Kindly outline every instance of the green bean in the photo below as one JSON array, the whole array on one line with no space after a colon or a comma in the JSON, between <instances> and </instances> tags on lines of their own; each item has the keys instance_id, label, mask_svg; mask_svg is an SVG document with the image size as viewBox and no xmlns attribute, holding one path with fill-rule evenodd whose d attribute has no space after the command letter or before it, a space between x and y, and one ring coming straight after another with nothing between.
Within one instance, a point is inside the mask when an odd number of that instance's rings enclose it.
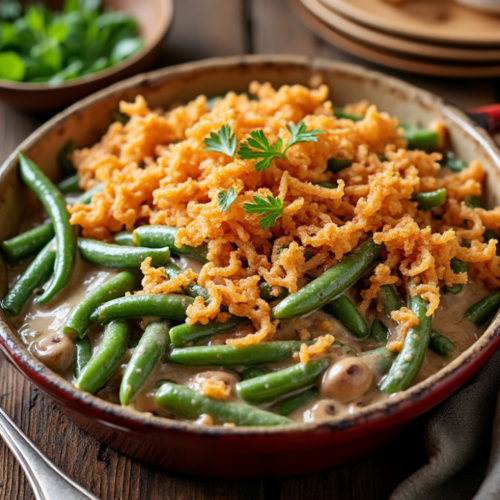
<instances>
[{"instance_id":1,"label":"green bean","mask_svg":"<svg viewBox=\"0 0 500 500\"><path fill-rule=\"evenodd\" d=\"M456 345L449 339L434 329L431 329L429 344L429 349L438 355L444 357L448 356L456 349Z\"/></svg>"},{"instance_id":2,"label":"green bean","mask_svg":"<svg viewBox=\"0 0 500 500\"><path fill-rule=\"evenodd\" d=\"M135 246L135 244L133 238L133 233L128 231L123 231L121 232L115 233L113 236L113 242L118 245L125 246Z\"/></svg>"},{"instance_id":3,"label":"green bean","mask_svg":"<svg viewBox=\"0 0 500 500\"><path fill-rule=\"evenodd\" d=\"M123 320L118 320L110 323L106 326L101 343L96 351L90 360L83 369L78 378L76 383L76 387L87 392L93 393L103 386L120 364L127 349L128 338L130 331L130 327L129 323Z\"/></svg>"},{"instance_id":4,"label":"green bean","mask_svg":"<svg viewBox=\"0 0 500 500\"><path fill-rule=\"evenodd\" d=\"M58 190L63 194L73 193L80 191L79 184L80 178L76 173L60 182L57 186Z\"/></svg>"},{"instance_id":5,"label":"green bean","mask_svg":"<svg viewBox=\"0 0 500 500\"><path fill-rule=\"evenodd\" d=\"M462 171L466 168L468 167L468 163L461 159L457 157L453 156L449 156L447 155L444 159L444 166L445 166L455 173L458 173Z\"/></svg>"},{"instance_id":6,"label":"green bean","mask_svg":"<svg viewBox=\"0 0 500 500\"><path fill-rule=\"evenodd\" d=\"M330 172L336 173L342 170L351 166L352 162L352 160L343 158L331 158L327 160L327 170L332 171Z\"/></svg>"},{"instance_id":7,"label":"green bean","mask_svg":"<svg viewBox=\"0 0 500 500\"><path fill-rule=\"evenodd\" d=\"M52 274L56 258L55 243L55 238L47 244L29 265L21 276L8 292L2 300L1 305L2 309L11 316L15 316L19 315L24 306L34 292L46 282Z\"/></svg>"},{"instance_id":8,"label":"green bean","mask_svg":"<svg viewBox=\"0 0 500 500\"><path fill-rule=\"evenodd\" d=\"M113 320L118 319L141 318L147 316L156 316L177 321L185 321L186 317L186 310L189 305L193 304L194 299L183 295L157 294L145 294L143 295L131 295L111 300L103 304L92 313L91 320L106 323Z\"/></svg>"},{"instance_id":9,"label":"green bean","mask_svg":"<svg viewBox=\"0 0 500 500\"><path fill-rule=\"evenodd\" d=\"M392 366L389 372L382 382L381 391L388 394L401 391L407 389L415 379L420 369L429 343L432 319L426 315L427 311L427 303L421 296L412 296L410 299L410 309L416 315L419 320L419 324L408 332L402 349Z\"/></svg>"},{"instance_id":10,"label":"green bean","mask_svg":"<svg viewBox=\"0 0 500 500\"><path fill-rule=\"evenodd\" d=\"M274 363L292 357L293 353L298 352L304 342L297 340L281 341L264 342L240 347L236 347L229 345L222 345L187 347L173 350L170 355L170 362L186 366L221 366L225 367L246 366ZM315 341L307 341L309 345Z\"/></svg>"},{"instance_id":11,"label":"green bean","mask_svg":"<svg viewBox=\"0 0 500 500\"><path fill-rule=\"evenodd\" d=\"M241 380L249 380L266 374L267 372L263 368L257 367L250 367L243 372L241 376Z\"/></svg>"},{"instance_id":12,"label":"green bean","mask_svg":"<svg viewBox=\"0 0 500 500\"><path fill-rule=\"evenodd\" d=\"M343 258L341 262L331 268L297 292L288 296L272 309L273 318L282 319L304 315L326 305L358 280L377 260L382 250L382 245L376 245L372 239L368 239L348 255Z\"/></svg>"},{"instance_id":13,"label":"green bean","mask_svg":"<svg viewBox=\"0 0 500 500\"><path fill-rule=\"evenodd\" d=\"M464 201L467 206L474 209L477 208L482 208L482 204L481 200L478 196L470 195L466 197Z\"/></svg>"},{"instance_id":14,"label":"green bean","mask_svg":"<svg viewBox=\"0 0 500 500\"><path fill-rule=\"evenodd\" d=\"M92 313L101 305L111 300L122 296L127 292L133 291L138 285L138 279L131 273L127 271L119 274L108 281L98 288L91 291L72 310L63 327L63 333L67 335L72 335L82 338L92 322L90 318Z\"/></svg>"},{"instance_id":15,"label":"green bean","mask_svg":"<svg viewBox=\"0 0 500 500\"><path fill-rule=\"evenodd\" d=\"M463 273L467 273L469 269L468 263L462 261L456 258L452 258L450 262L450 266L452 270L455 274ZM456 294L460 293L463 287L463 284L457 284L459 283L453 285L445 287L445 291L449 293Z\"/></svg>"},{"instance_id":16,"label":"green bean","mask_svg":"<svg viewBox=\"0 0 500 500\"><path fill-rule=\"evenodd\" d=\"M113 120L122 124L122 125L126 125L130 119L130 117L124 113L123 113L117 109L111 113Z\"/></svg>"},{"instance_id":17,"label":"green bean","mask_svg":"<svg viewBox=\"0 0 500 500\"><path fill-rule=\"evenodd\" d=\"M86 238L79 238L78 243L78 248L82 257L89 262L109 268L126 269L139 269L146 258L151 256L151 266L156 267L165 265L170 260L170 251L168 247L160 248L128 247L112 244L104 243L100 241Z\"/></svg>"},{"instance_id":18,"label":"green bean","mask_svg":"<svg viewBox=\"0 0 500 500\"><path fill-rule=\"evenodd\" d=\"M394 285L382 285L379 290L378 298L382 304L382 309L385 315L388 319L392 319L392 312L400 309L405 306L405 302L403 301Z\"/></svg>"},{"instance_id":19,"label":"green bean","mask_svg":"<svg viewBox=\"0 0 500 500\"><path fill-rule=\"evenodd\" d=\"M411 197L411 201L418 202L417 208L420 210L431 210L436 208L444 204L446 200L446 188L442 188L435 191L429 192L424 192L414 193Z\"/></svg>"},{"instance_id":20,"label":"green bean","mask_svg":"<svg viewBox=\"0 0 500 500\"><path fill-rule=\"evenodd\" d=\"M289 248L288 245L279 245L276 250L276 252L279 256L285 250Z\"/></svg>"},{"instance_id":21,"label":"green bean","mask_svg":"<svg viewBox=\"0 0 500 500\"><path fill-rule=\"evenodd\" d=\"M260 404L272 402L282 396L303 388L314 384L323 371L327 369L331 362L331 358L321 358L317 360L311 360L306 364L302 363L249 380L237 383L237 389L241 397L246 401L255 404Z\"/></svg>"},{"instance_id":22,"label":"green bean","mask_svg":"<svg viewBox=\"0 0 500 500\"><path fill-rule=\"evenodd\" d=\"M375 341L379 343L387 341L388 335L388 329L381 320L375 319L371 326L371 336Z\"/></svg>"},{"instance_id":23,"label":"green bean","mask_svg":"<svg viewBox=\"0 0 500 500\"><path fill-rule=\"evenodd\" d=\"M247 318L235 316L232 316L224 323L213 320L204 325L200 324L191 325L187 324L178 325L171 329L170 334L171 343L175 347L183 347L189 344L197 342L205 338L230 331L251 321Z\"/></svg>"},{"instance_id":24,"label":"green bean","mask_svg":"<svg viewBox=\"0 0 500 500\"><path fill-rule=\"evenodd\" d=\"M205 301L209 301L209 295L207 289L199 285L195 282L194 282L186 286L182 287L183 292L187 295L195 298L201 296ZM177 276L184 273L182 269L174 263L170 261L164 266L166 275L171 279L173 279Z\"/></svg>"},{"instance_id":25,"label":"green bean","mask_svg":"<svg viewBox=\"0 0 500 500\"><path fill-rule=\"evenodd\" d=\"M402 125L400 124L404 131L403 137L408 141L407 149L418 149L428 151L434 150L438 148L439 137L437 133L420 127L413 127Z\"/></svg>"},{"instance_id":26,"label":"green bean","mask_svg":"<svg viewBox=\"0 0 500 500\"><path fill-rule=\"evenodd\" d=\"M14 264L36 253L48 243L54 236L54 232L53 225L50 223L38 226L3 242L1 245L2 252L10 264Z\"/></svg>"},{"instance_id":27,"label":"green bean","mask_svg":"<svg viewBox=\"0 0 500 500\"><path fill-rule=\"evenodd\" d=\"M324 306L324 309L330 313L334 317L353 335L360 340L367 338L370 332L366 321L353 303L345 295L341 295Z\"/></svg>"},{"instance_id":28,"label":"green bean","mask_svg":"<svg viewBox=\"0 0 500 500\"><path fill-rule=\"evenodd\" d=\"M388 161L388 160L384 153L383 155L382 153L380 154L378 154L378 156L379 160L383 163Z\"/></svg>"},{"instance_id":29,"label":"green bean","mask_svg":"<svg viewBox=\"0 0 500 500\"><path fill-rule=\"evenodd\" d=\"M358 121L363 120L363 117L355 115L348 114L341 108L334 107L333 110L335 116L340 119L348 119L354 121Z\"/></svg>"},{"instance_id":30,"label":"green bean","mask_svg":"<svg viewBox=\"0 0 500 500\"><path fill-rule=\"evenodd\" d=\"M321 182L316 184L317 185L324 188L330 189L334 189L338 188L338 184L326 181L325 182Z\"/></svg>"},{"instance_id":31,"label":"green bean","mask_svg":"<svg viewBox=\"0 0 500 500\"><path fill-rule=\"evenodd\" d=\"M213 96L215 97L207 98L206 104L207 110L209 110L210 111L218 100L220 100L224 98L224 96Z\"/></svg>"},{"instance_id":32,"label":"green bean","mask_svg":"<svg viewBox=\"0 0 500 500\"><path fill-rule=\"evenodd\" d=\"M22 153L18 153L20 173L24 181L30 189L34 191L44 206L52 220L55 230L57 246L55 267L52 279L41 296L36 299L38 303L45 304L64 288L71 278L76 260L76 248L77 242L76 233L70 222L65 200L54 185L41 171L33 161L25 157Z\"/></svg>"},{"instance_id":33,"label":"green bean","mask_svg":"<svg viewBox=\"0 0 500 500\"><path fill-rule=\"evenodd\" d=\"M102 192L104 188L104 184L103 183L99 183L94 186L79 196L74 200L74 204L79 203L85 204L89 204L92 200L93 195L99 192Z\"/></svg>"},{"instance_id":34,"label":"green bean","mask_svg":"<svg viewBox=\"0 0 500 500\"><path fill-rule=\"evenodd\" d=\"M209 398L200 394L192 389L169 382L164 382L158 390L155 399L159 406L178 415L182 416L186 418L194 419L203 414L207 414L211 416L217 424L229 423L233 423L239 426L264 426L288 424L294 423L293 421L285 417L240 403L225 402Z\"/></svg>"},{"instance_id":35,"label":"green bean","mask_svg":"<svg viewBox=\"0 0 500 500\"><path fill-rule=\"evenodd\" d=\"M304 251L304 257L306 262L310 260L314 255L314 253L310 251L306 251L305 253ZM286 296L289 294L287 293L285 296Z\"/></svg>"},{"instance_id":36,"label":"green bean","mask_svg":"<svg viewBox=\"0 0 500 500\"><path fill-rule=\"evenodd\" d=\"M478 327L483 326L490 322L493 319L500 307L500 292L495 292L483 298L468 308L463 319L466 319Z\"/></svg>"},{"instance_id":37,"label":"green bean","mask_svg":"<svg viewBox=\"0 0 500 500\"><path fill-rule=\"evenodd\" d=\"M313 387L302 392L298 394L292 396L280 402L277 407L277 413L284 416L288 415L305 404L312 399L319 395L319 390Z\"/></svg>"},{"instance_id":38,"label":"green bean","mask_svg":"<svg viewBox=\"0 0 500 500\"><path fill-rule=\"evenodd\" d=\"M188 245L175 246L175 240L179 229L166 226L141 226L134 231L133 235L136 245L152 248L165 247L169 247L172 253L187 255L203 262L208 262L207 256L208 252L208 245L204 243L196 248Z\"/></svg>"},{"instance_id":39,"label":"green bean","mask_svg":"<svg viewBox=\"0 0 500 500\"><path fill-rule=\"evenodd\" d=\"M182 288L184 293L187 295L195 298L201 296L205 301L209 301L209 294L207 290L196 283L191 283L191 284ZM276 300L280 300L287 296L288 292L285 288L277 297L271 295L272 287L266 282L264 281L259 284L260 297L269 301ZM184 270L171 261L164 266L166 274L170 279L172 279L179 275L184 273Z\"/></svg>"},{"instance_id":40,"label":"green bean","mask_svg":"<svg viewBox=\"0 0 500 500\"><path fill-rule=\"evenodd\" d=\"M412 127L400 124L404 131L404 137L408 142L408 149L414 149L433 150L437 148L439 138L437 133L420 127ZM337 118L349 119L353 121L358 121L363 120L363 117L354 115L347 114L342 108L333 108L333 112Z\"/></svg>"},{"instance_id":41,"label":"green bean","mask_svg":"<svg viewBox=\"0 0 500 500\"><path fill-rule=\"evenodd\" d=\"M498 233L495 231L491 229L486 229L484 233L483 234L483 238L485 242L489 242L490 240L494 239L498 241L499 239Z\"/></svg>"},{"instance_id":42,"label":"green bean","mask_svg":"<svg viewBox=\"0 0 500 500\"><path fill-rule=\"evenodd\" d=\"M57 156L59 165L65 173L70 174L74 174L75 170L71 160L69 159L69 155L74 152L75 146L74 141L69 140L61 149Z\"/></svg>"},{"instance_id":43,"label":"green bean","mask_svg":"<svg viewBox=\"0 0 500 500\"><path fill-rule=\"evenodd\" d=\"M382 375L385 375L390 369L396 357L396 353L393 352L384 347L379 348L361 353L360 355L366 363L374 367L375 370Z\"/></svg>"},{"instance_id":44,"label":"green bean","mask_svg":"<svg viewBox=\"0 0 500 500\"><path fill-rule=\"evenodd\" d=\"M154 369L166 351L169 341L169 334L170 322L166 320L164 321L150 323L146 328L128 364L122 379L121 384L119 397L122 405L128 405L139 392Z\"/></svg>"},{"instance_id":45,"label":"green bean","mask_svg":"<svg viewBox=\"0 0 500 500\"><path fill-rule=\"evenodd\" d=\"M85 366L87 365L91 358L92 354L91 342L89 337L82 338L74 338L73 340L75 347L74 354L75 352L74 365L74 375L75 379L78 379Z\"/></svg>"},{"instance_id":46,"label":"green bean","mask_svg":"<svg viewBox=\"0 0 500 500\"><path fill-rule=\"evenodd\" d=\"M282 287L282 290L278 296L272 295L272 287L265 281L261 281L258 286L259 288L260 297L265 300L268 301L281 300L287 296L288 296L288 290Z\"/></svg>"},{"instance_id":47,"label":"green bean","mask_svg":"<svg viewBox=\"0 0 500 500\"><path fill-rule=\"evenodd\" d=\"M405 305L394 285L385 285L380 288L379 297L382 303L385 314L390 320L392 311L398 310ZM446 351L451 352L455 347L451 341L436 331L432 329L429 344L429 348L438 355L442 355ZM378 338L382 339L382 327L385 329L385 336L383 341L387 340L388 329L379 320L375 320L372 326L372 333L376 327L377 332L372 335L379 334ZM379 322L383 327L375 326L375 322Z\"/></svg>"},{"instance_id":48,"label":"green bean","mask_svg":"<svg viewBox=\"0 0 500 500\"><path fill-rule=\"evenodd\" d=\"M36 227L3 242L1 246L4 254L8 262L12 264L16 263L32 255L38 251L50 241L54 235L54 228L52 222L48 222ZM85 204L89 203L90 199L83 198L95 188L83 194L74 201L81 202ZM102 184L94 187L99 189L95 189L94 193L102 189Z\"/></svg>"},{"instance_id":49,"label":"green bean","mask_svg":"<svg viewBox=\"0 0 500 500\"><path fill-rule=\"evenodd\" d=\"M486 243L487 243L492 240L497 240L496 254L500 256L500 245L497 243L500 243L500 239L498 234L497 231L490 229L486 229L484 233L483 234L483 238Z\"/></svg>"}]
</instances>

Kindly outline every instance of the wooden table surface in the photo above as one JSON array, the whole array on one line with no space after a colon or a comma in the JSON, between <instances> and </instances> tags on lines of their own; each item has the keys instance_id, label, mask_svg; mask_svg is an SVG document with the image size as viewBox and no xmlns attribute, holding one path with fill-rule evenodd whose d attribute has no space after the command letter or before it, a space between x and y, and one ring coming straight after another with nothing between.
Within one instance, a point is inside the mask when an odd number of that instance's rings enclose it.
<instances>
[{"instance_id":1,"label":"wooden table surface","mask_svg":"<svg viewBox=\"0 0 500 500\"><path fill-rule=\"evenodd\" d=\"M225 499L254 500L350 499L374 500L387 498L396 485L426 462L423 434L426 417L422 417L394 442L378 452L350 464L323 472L293 478L244 481L214 479L184 475L138 462L111 449L83 432L57 409L51 400L17 373L4 359L0 359L0 378L2 382L1 405L33 442L60 468L103 500L127 499L170 500L221 500ZM324 42L300 23L291 13L286 0L176 0L174 25L166 42L158 67L210 57L251 53L281 53L310 55L357 63L389 73L432 91L465 108L498 102L500 98L500 83L499 79L452 80L419 76L385 69L353 57ZM4 160L20 142L48 118L26 114L0 103L0 161ZM34 498L21 469L6 446L0 443L0 498L10 500Z\"/></svg>"}]
</instances>

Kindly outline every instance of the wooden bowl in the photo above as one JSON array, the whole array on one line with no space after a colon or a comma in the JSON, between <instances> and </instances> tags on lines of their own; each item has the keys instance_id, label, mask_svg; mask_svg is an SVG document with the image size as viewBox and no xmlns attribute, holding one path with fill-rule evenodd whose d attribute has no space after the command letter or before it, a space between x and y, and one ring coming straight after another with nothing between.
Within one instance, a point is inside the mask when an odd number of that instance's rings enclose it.
<instances>
[{"instance_id":1,"label":"wooden bowl","mask_svg":"<svg viewBox=\"0 0 500 500\"><path fill-rule=\"evenodd\" d=\"M324 469L357 458L382 446L414 418L441 402L456 390L480 368L500 345L500 316L496 319L476 343L440 371L426 380L386 400L347 416L341 416L325 422L296 424L275 427L233 428L197 426L192 423L168 420L120 407L78 390L70 383L51 371L28 352L3 312L0 316L0 349L20 372L55 400L64 413L89 433L118 450L139 459L165 467L191 473L227 477L258 477L299 474ZM90 145L99 139L112 121L111 115L121 99L132 100L141 93L153 107L185 102L203 93L210 97L232 90L239 92L246 91L251 80L268 81L276 86L295 83L307 84L320 78L329 85L334 106L366 99L408 123L425 123L438 117L449 127L452 148L467 161L477 158L482 162L487 176L487 205L500 205L500 152L488 135L459 110L446 104L438 97L393 78L352 65L298 56L247 56L208 60L164 69L127 80L80 101L45 124L21 144L20 150L31 157L55 180L59 175L56 156L62 145L71 138L79 146ZM14 152L0 169L0 241L16 233L25 204L26 188L22 185L17 172L17 158Z\"/></svg>"},{"instance_id":2,"label":"wooden bowl","mask_svg":"<svg viewBox=\"0 0 500 500\"><path fill-rule=\"evenodd\" d=\"M120 63L107 69L94 74L78 78L56 85L41 83L15 82L0 79L0 98L12 105L21 109L34 112L57 111L65 108L80 99L125 78L149 69L161 50L161 45L171 25L173 14L173 0L103 0L103 6L112 10L126 12L139 22L139 35L145 39L145 46L134 55ZM60 9L62 5L62 0L49 0L43 2L53 9Z\"/></svg>"}]
</instances>

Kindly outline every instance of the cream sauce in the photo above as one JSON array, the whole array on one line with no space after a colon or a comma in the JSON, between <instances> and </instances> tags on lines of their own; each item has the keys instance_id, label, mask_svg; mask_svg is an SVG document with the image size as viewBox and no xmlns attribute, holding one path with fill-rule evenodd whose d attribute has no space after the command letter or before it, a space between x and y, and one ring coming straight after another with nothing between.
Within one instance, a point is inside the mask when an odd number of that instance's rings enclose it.
<instances>
[{"instance_id":1,"label":"cream sauce","mask_svg":"<svg viewBox=\"0 0 500 500\"><path fill-rule=\"evenodd\" d=\"M47 305L41 306L31 301L20 316L13 321L20 336L31 352L53 369L72 381L72 368L53 361L60 352L44 354L43 350L65 348L72 349L71 343L66 343L62 346L56 340L57 348L51 343L53 338L62 337L62 327L72 308L90 291L98 287L115 275L117 271L101 268L78 259L76 268L69 285L59 296ZM417 382L426 378L439 370L473 343L483 333L470 323L460 319L467 308L489 292L480 282L470 282L459 295L443 294L438 311L434 315L433 326L457 345L456 351L448 358L441 358L428 350ZM346 356L376 348L377 344L371 339L361 342L353 338L341 324L324 311L319 310L304 317L282 321L273 340L286 340L315 338L320 335L330 334L349 347L332 349L331 355L334 362ZM288 416L299 423L325 419L348 413L353 413L368 405L386 398L376 387L382 376L375 371L370 388L361 396L351 401L337 401L321 395L321 380L317 384L320 394ZM200 373L216 369L209 367L193 368L169 364L167 355L155 369L141 392L130 405L131 409L171 418L177 418L155 404L154 395L158 381L167 380L189 386L197 385L195 379ZM96 395L117 404L120 381L133 350L129 348L121 365L102 389ZM234 332L217 336L202 343L215 345L224 343L227 338L246 335L251 330L251 326ZM94 351L99 345L104 329L99 325L94 325L88 332ZM190 268L198 272L201 264L192 258L175 258L175 262L183 269ZM292 360L265 366L268 371L275 371L294 364ZM145 318L133 326L137 329L144 329L153 318ZM358 290L352 289L347 293L355 303L359 301ZM371 309L365 317L370 325L376 313ZM226 370L238 377L244 369ZM229 400L238 401L237 395L233 393ZM16 268L11 278L21 271ZM208 420L198 419L200 424ZM395 322L392 328L394 334Z\"/></svg>"}]
</instances>

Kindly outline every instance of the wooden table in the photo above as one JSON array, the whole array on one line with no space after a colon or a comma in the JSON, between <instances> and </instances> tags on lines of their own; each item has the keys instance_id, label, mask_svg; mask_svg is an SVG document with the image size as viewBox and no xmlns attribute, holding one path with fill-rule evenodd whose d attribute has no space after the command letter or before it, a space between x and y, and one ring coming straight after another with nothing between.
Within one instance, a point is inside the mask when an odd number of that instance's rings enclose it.
<instances>
[{"instance_id":1,"label":"wooden table","mask_svg":"<svg viewBox=\"0 0 500 500\"><path fill-rule=\"evenodd\" d=\"M379 452L350 464L320 473L293 478L243 481L213 479L183 475L138 462L111 449L89 436L70 421L56 408L52 401L18 374L5 360L0 359L0 377L2 381L1 405L37 446L65 472L102 499L221 500L225 499L254 500L350 499L374 500L387 498L396 485L426 462L423 435L423 428L427 417L422 417L394 442ZM500 81L491 79L471 80L452 80L424 77L388 70L355 58L324 42L301 24L291 13L286 0L177 0L174 25L165 45L159 67L209 57L250 53L287 53L311 55L362 64L394 75L428 89L465 108L498 102L500 98ZM8 107L6 103L0 103L0 161L4 160L20 142L48 118L31 116ZM11 500L34 498L22 471L5 445L0 443L0 498Z\"/></svg>"}]
</instances>

